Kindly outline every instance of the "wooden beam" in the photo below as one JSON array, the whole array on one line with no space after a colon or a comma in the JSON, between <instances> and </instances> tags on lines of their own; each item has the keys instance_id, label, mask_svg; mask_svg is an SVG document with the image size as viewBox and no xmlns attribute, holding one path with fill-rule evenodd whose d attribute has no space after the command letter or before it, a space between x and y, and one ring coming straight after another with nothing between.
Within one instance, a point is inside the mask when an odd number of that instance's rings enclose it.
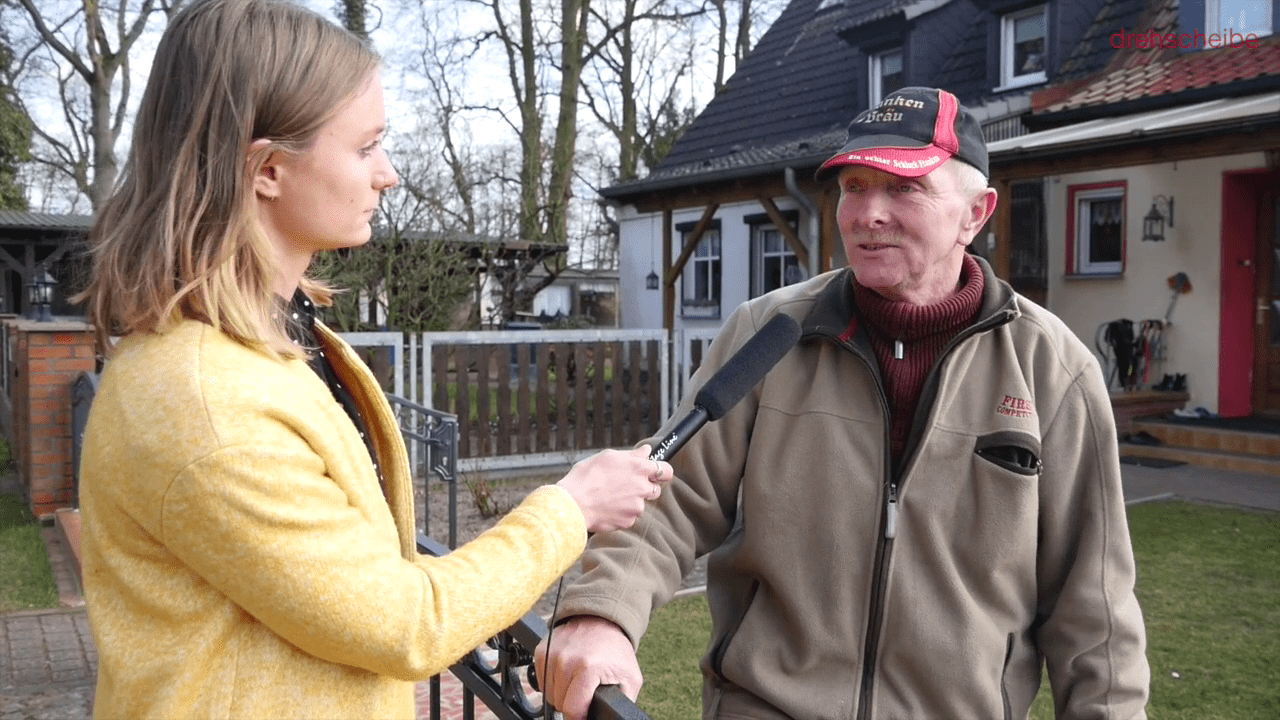
<instances>
[{"instance_id":1,"label":"wooden beam","mask_svg":"<svg viewBox=\"0 0 1280 720\"><path fill-rule=\"evenodd\" d=\"M786 197L791 193L783 181L770 174L770 176L709 183L697 183L684 187L650 191L615 199L618 203L634 205L639 212L658 212L665 209L677 210L702 207L709 203L724 204L753 201L761 196L774 197ZM815 182L797 181L801 190L812 195L819 193L822 187Z\"/></svg>"},{"instance_id":2,"label":"wooden beam","mask_svg":"<svg viewBox=\"0 0 1280 720\"><path fill-rule=\"evenodd\" d=\"M691 233L686 239L685 244L680 255L671 268L667 269L666 283L672 285L682 272L685 265L695 249L702 236L711 225L719 205L718 201L705 206L703 214Z\"/></svg>"},{"instance_id":3,"label":"wooden beam","mask_svg":"<svg viewBox=\"0 0 1280 720\"><path fill-rule=\"evenodd\" d=\"M795 230L790 223L785 220L776 205L770 197L761 196L757 199L774 225L784 237L796 257L801 268L809 268L809 256L808 249L804 246Z\"/></svg>"},{"instance_id":4,"label":"wooden beam","mask_svg":"<svg viewBox=\"0 0 1280 720\"><path fill-rule=\"evenodd\" d=\"M669 209L663 211L662 248L663 285L662 289L663 305L663 319L664 327L668 332L668 337L674 339L674 283L667 281L672 260L673 226L673 212Z\"/></svg>"},{"instance_id":5,"label":"wooden beam","mask_svg":"<svg viewBox=\"0 0 1280 720\"><path fill-rule=\"evenodd\" d=\"M1011 215L1012 201L1010 184L1007 180L999 179L993 179L991 185L998 193L997 206L991 222L996 241L996 251L991 258L993 269L997 277L1007 281L1009 278L1013 240L1011 226Z\"/></svg>"},{"instance_id":6,"label":"wooden beam","mask_svg":"<svg viewBox=\"0 0 1280 720\"><path fill-rule=\"evenodd\" d=\"M821 250L819 271L833 270L836 255L835 248L840 247L840 256L844 258L843 242L839 232L837 215L839 198L838 192L829 188L820 194L819 203L822 218L820 232L820 242ZM847 257L844 262L847 266Z\"/></svg>"},{"instance_id":7,"label":"wooden beam","mask_svg":"<svg viewBox=\"0 0 1280 720\"><path fill-rule=\"evenodd\" d=\"M47 268L51 265L56 262L71 249L76 243L76 241L64 241L56 247L57 248L41 261Z\"/></svg>"},{"instance_id":8,"label":"wooden beam","mask_svg":"<svg viewBox=\"0 0 1280 720\"><path fill-rule=\"evenodd\" d=\"M24 286L31 281L34 277L35 260L34 259L34 244L27 244L24 248L24 263L25 267L21 274L22 281ZM26 317L31 310L25 287L19 290L20 305L19 314Z\"/></svg>"},{"instance_id":9,"label":"wooden beam","mask_svg":"<svg viewBox=\"0 0 1280 720\"><path fill-rule=\"evenodd\" d=\"M0 246L0 261L2 261L10 268L21 275L25 274L25 268L10 254Z\"/></svg>"},{"instance_id":10,"label":"wooden beam","mask_svg":"<svg viewBox=\"0 0 1280 720\"><path fill-rule=\"evenodd\" d=\"M991 172L993 183L997 179L1009 180L1025 179L1076 172L1170 162L1253 152L1263 152L1280 148L1280 128L1270 128L1255 132L1240 132L1183 139L1179 138L1144 139L1138 142L1128 139L1121 143L1113 143L1086 148L1076 147L1067 148L1032 158L1003 157L993 158Z\"/></svg>"}]
</instances>

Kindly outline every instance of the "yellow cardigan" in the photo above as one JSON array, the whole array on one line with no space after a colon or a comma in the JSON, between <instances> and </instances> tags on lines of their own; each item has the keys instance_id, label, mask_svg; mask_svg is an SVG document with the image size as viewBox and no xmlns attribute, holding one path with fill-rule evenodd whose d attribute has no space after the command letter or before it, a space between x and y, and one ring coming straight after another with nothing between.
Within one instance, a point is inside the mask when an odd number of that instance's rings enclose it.
<instances>
[{"instance_id":1,"label":"yellow cardigan","mask_svg":"<svg viewBox=\"0 0 1280 720\"><path fill-rule=\"evenodd\" d=\"M443 559L416 555L413 498L406 453L394 416L370 372L344 342L317 324L324 351L354 395L374 441L387 489L384 496L364 442L323 381L301 360L280 362L247 348L205 324L189 321L164 334L126 337L107 365L86 428L82 465L83 567L88 614L99 657L95 718L414 718L413 683L440 672L522 615L581 552L587 535L582 515L568 494L554 485L538 489L490 531Z\"/></svg>"}]
</instances>

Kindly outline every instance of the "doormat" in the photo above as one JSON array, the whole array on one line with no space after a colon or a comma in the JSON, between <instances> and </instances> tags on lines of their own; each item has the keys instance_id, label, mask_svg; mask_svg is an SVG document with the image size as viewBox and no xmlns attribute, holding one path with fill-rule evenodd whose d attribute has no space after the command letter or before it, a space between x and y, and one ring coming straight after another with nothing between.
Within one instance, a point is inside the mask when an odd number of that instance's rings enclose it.
<instances>
[{"instance_id":1,"label":"doormat","mask_svg":"<svg viewBox=\"0 0 1280 720\"><path fill-rule=\"evenodd\" d=\"M1168 468L1175 467L1186 464L1185 462L1162 458L1139 456L1121 456L1119 461L1123 464L1133 465L1152 468Z\"/></svg>"}]
</instances>

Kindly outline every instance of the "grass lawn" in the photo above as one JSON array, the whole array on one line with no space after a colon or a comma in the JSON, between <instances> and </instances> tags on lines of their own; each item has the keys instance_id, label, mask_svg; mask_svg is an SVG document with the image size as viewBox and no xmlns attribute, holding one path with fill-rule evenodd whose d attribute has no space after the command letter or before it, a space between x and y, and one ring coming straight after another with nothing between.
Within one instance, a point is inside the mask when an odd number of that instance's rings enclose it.
<instances>
[{"instance_id":1,"label":"grass lawn","mask_svg":"<svg viewBox=\"0 0 1280 720\"><path fill-rule=\"evenodd\" d=\"M18 495L0 492L0 613L58 606L58 595L38 523Z\"/></svg>"},{"instance_id":2,"label":"grass lawn","mask_svg":"<svg viewBox=\"0 0 1280 720\"><path fill-rule=\"evenodd\" d=\"M1152 681L1148 715L1153 720L1274 720L1280 717L1280 516L1180 502L1138 504L1129 509L1130 528L1138 569L1137 591L1147 625ZM646 679L637 703L656 720L684 720L701 716L701 680L698 664L711 630L705 599L699 595L671 603L656 613L638 654ZM1053 720L1053 711L1046 681L1031 711L1032 720Z\"/></svg>"},{"instance_id":3,"label":"grass lawn","mask_svg":"<svg viewBox=\"0 0 1280 720\"><path fill-rule=\"evenodd\" d=\"M31 609L54 607L58 606L58 595L38 521L31 513L19 495L0 491L0 613ZM7 442L0 438L0 473L11 472L12 459Z\"/></svg>"}]
</instances>

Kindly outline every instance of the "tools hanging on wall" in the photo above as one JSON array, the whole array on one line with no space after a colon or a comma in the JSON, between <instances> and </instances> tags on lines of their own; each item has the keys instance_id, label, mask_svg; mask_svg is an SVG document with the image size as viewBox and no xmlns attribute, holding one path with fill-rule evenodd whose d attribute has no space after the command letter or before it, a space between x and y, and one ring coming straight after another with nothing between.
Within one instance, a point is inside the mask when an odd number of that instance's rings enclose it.
<instances>
[{"instance_id":1,"label":"tools hanging on wall","mask_svg":"<svg viewBox=\"0 0 1280 720\"><path fill-rule=\"evenodd\" d=\"M1189 278L1185 272L1178 272L1168 278L1167 281L1168 286L1173 290L1173 294L1164 317L1164 323L1170 323L1173 310L1178 298L1182 294L1186 294L1191 292L1192 288Z\"/></svg>"},{"instance_id":2,"label":"tools hanging on wall","mask_svg":"<svg viewBox=\"0 0 1280 720\"><path fill-rule=\"evenodd\" d=\"M1186 374L1164 374L1159 383L1152 382L1152 367L1163 364L1167 358L1167 345L1164 333L1171 322L1173 310L1179 296L1191 292L1192 286L1186 272L1179 272L1167 278L1167 285L1174 292L1163 319L1146 319L1136 324L1131 320L1122 318L1101 324L1095 336L1095 348L1102 359L1104 375L1109 387L1118 386L1121 390L1132 391L1150 384L1151 389L1160 390L1185 391L1187 384Z\"/></svg>"}]
</instances>

